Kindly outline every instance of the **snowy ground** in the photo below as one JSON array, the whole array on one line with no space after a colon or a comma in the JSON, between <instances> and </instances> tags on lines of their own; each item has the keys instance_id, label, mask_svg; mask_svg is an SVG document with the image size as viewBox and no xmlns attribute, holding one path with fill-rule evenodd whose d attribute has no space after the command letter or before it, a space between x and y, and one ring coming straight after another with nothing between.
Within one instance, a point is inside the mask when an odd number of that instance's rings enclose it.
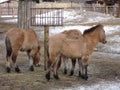
<instances>
[{"instance_id":1,"label":"snowy ground","mask_svg":"<svg viewBox=\"0 0 120 90\"><path fill-rule=\"evenodd\" d=\"M101 23L109 21L116 21L114 20L120 21L120 19L116 18L115 18L112 16L107 15L98 13L88 12L84 12L80 13L82 12L71 10L73 11L65 11L64 14L64 23L67 24L72 24L76 23L76 25L72 26L55 27L51 27L50 30L50 35L51 35L61 32L65 30L74 29L78 29L82 32L86 29L90 28L91 27L93 26L87 25L83 25L81 24L96 23ZM103 44L99 44L98 47L98 51L106 53L110 53L117 54L119 57L120 51L120 23L116 25L105 25L104 27L107 37L107 39L108 43L104 45ZM120 80L116 80L116 82L113 81L113 82L102 80L102 81L97 83L93 85L77 85L77 88L76 86L71 88L72 87L68 88L63 88L58 90L120 90ZM4 21L7 22L15 22L18 20L10 20L8 21Z\"/></svg>"},{"instance_id":2,"label":"snowy ground","mask_svg":"<svg viewBox=\"0 0 120 90\"><path fill-rule=\"evenodd\" d=\"M72 88L66 88L68 89L63 88L58 90L120 90L120 83L118 82L108 82L103 80L103 81L97 83L93 85L86 85L88 86L84 85L78 86L76 89L76 86Z\"/></svg>"}]
</instances>

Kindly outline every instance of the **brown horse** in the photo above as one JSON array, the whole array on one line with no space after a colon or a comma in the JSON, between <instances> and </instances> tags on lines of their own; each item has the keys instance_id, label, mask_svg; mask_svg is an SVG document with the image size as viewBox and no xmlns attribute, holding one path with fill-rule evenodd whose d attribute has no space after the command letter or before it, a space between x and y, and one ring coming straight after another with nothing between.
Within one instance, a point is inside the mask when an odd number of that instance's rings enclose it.
<instances>
[{"instance_id":1,"label":"brown horse","mask_svg":"<svg viewBox=\"0 0 120 90\"><path fill-rule=\"evenodd\" d=\"M49 38L49 42L50 43L49 46L51 49L51 51L57 53L60 51L57 49L61 47L63 41L65 38L69 38L69 39L78 39L83 34L80 32L80 30L77 30L77 29L66 30L58 34L54 35ZM74 71L75 64L73 64L73 62L75 62L75 60L74 59L72 59L72 69L71 70L73 72ZM66 64L64 64L64 74L66 74L67 73ZM62 59L67 59L68 58L62 55L60 56L60 60L62 58ZM61 61L60 64L57 66L60 67L61 64ZM65 60L63 60L64 63L66 63L66 62L64 62ZM46 66L45 66L45 70L46 70ZM55 48L55 49L52 49ZM54 53L53 54L54 54ZM46 65L46 64L45 64Z\"/></svg>"},{"instance_id":2,"label":"brown horse","mask_svg":"<svg viewBox=\"0 0 120 90\"><path fill-rule=\"evenodd\" d=\"M52 56L57 55L55 54L59 53L60 49L59 51L59 47L61 47L64 40L65 39L67 38L72 39L77 39L82 35L80 31L81 30L72 29L70 30L65 30L65 31L58 34L54 35L49 38L49 50L51 53L50 54L50 58L52 58ZM72 67L73 66L71 70L71 71L75 71L74 70L75 65L73 63ZM64 70L65 74L67 71L67 70L65 67ZM75 62L77 60L73 60L72 58L72 62ZM60 65L60 63L58 66L59 69ZM63 57L63 55L60 56ZM64 59L66 59L65 56ZM65 60L62 61L65 62Z\"/></svg>"},{"instance_id":3,"label":"brown horse","mask_svg":"<svg viewBox=\"0 0 120 90\"><path fill-rule=\"evenodd\" d=\"M106 43L106 37L105 32L103 28L103 25L99 24L100 25L97 25L89 29L85 30L82 36L81 36L77 39L67 39L67 38L63 40L61 47L59 47L59 51L60 50L58 53L51 56L51 55L49 56L48 67L46 74L46 79L49 80L50 80L50 74L52 65L53 65L59 61L61 61L56 59L60 54L61 56L61 54L70 58L78 58L79 60L79 66L81 67L82 65L82 69L80 68L79 73L79 77L80 75L83 79L87 80L88 79L87 68L89 59L94 49L99 42L104 43ZM54 67L54 71L53 74L56 79L59 79L57 71L59 71L57 70L59 69ZM49 47L49 54L51 54L50 50L51 50Z\"/></svg>"},{"instance_id":4,"label":"brown horse","mask_svg":"<svg viewBox=\"0 0 120 90\"><path fill-rule=\"evenodd\" d=\"M34 64L36 65L40 63L40 44L37 36L34 30L30 29L31 30L26 30L17 28L13 28L9 30L6 33L5 39L6 51L6 67L8 74L11 71L10 66L10 60L11 58L14 65L15 69L16 72L20 72L20 70L17 64L16 65L16 61L18 54L19 51L26 51L30 62L30 70L33 71L34 71L33 63Z\"/></svg>"},{"instance_id":5,"label":"brown horse","mask_svg":"<svg viewBox=\"0 0 120 90\"><path fill-rule=\"evenodd\" d=\"M53 60L58 58L56 57L52 57L55 56L59 53L59 52L61 48L62 44L65 38L66 40L66 38L73 39L77 39L82 35L80 31L81 30L72 29L74 30L65 30L64 32L54 35L49 38L49 51L50 51L49 55L52 61ZM72 67L73 66L71 70L72 71L73 71L75 66L73 63ZM65 67L64 70L66 74L67 69ZM72 59L72 62L75 62L77 60ZM60 64L58 64L57 68L61 67L60 66ZM62 55L61 55L62 57L64 56ZM59 58L57 59L62 59L60 58ZM65 62L65 60L62 61ZM49 62L48 65L49 67ZM52 67L54 66L53 64Z\"/></svg>"}]
</instances>

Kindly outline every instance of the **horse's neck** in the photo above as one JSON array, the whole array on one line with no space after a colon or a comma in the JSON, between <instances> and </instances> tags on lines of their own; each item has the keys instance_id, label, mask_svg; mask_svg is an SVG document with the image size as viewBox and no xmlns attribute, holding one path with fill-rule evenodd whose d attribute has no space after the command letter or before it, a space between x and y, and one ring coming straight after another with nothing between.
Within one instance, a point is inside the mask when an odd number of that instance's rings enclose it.
<instances>
[{"instance_id":1,"label":"horse's neck","mask_svg":"<svg viewBox=\"0 0 120 90\"><path fill-rule=\"evenodd\" d=\"M90 35L85 35L84 38L85 36L85 40L87 47L86 45L87 49L91 50L91 53L97 45L99 41L97 38L99 37L95 37Z\"/></svg>"}]
</instances>

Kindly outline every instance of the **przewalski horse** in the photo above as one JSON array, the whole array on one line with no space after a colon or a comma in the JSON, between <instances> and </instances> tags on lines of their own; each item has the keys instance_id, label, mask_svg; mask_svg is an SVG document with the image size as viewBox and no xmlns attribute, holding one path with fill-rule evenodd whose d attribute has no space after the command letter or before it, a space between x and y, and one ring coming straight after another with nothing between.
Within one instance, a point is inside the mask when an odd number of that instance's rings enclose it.
<instances>
[{"instance_id":1,"label":"przewalski horse","mask_svg":"<svg viewBox=\"0 0 120 90\"><path fill-rule=\"evenodd\" d=\"M67 38L72 39L77 39L83 34L79 31L81 30L74 29L70 29L72 30L66 30L62 32L52 36L49 38L49 51L50 51L49 55L51 59L52 60L57 59L57 56L55 58L52 56L55 56L58 54L60 50L64 40ZM72 67L71 71L73 71L75 66L75 63L76 59L71 59L73 63L74 62L73 64L72 62ZM64 57L64 59L63 62L65 62L65 59L68 59L66 58L65 57L66 56L60 55L60 57L63 57ZM60 62L57 67L55 68L59 68L61 64L60 65L61 61L61 60L60 61ZM65 73L67 70L65 67L64 69ZM59 60L60 59L62 58L60 58L58 57ZM52 67L54 66L53 64Z\"/></svg>"},{"instance_id":2,"label":"przewalski horse","mask_svg":"<svg viewBox=\"0 0 120 90\"><path fill-rule=\"evenodd\" d=\"M59 58L58 61L56 58L61 55L61 54L70 58L78 58L79 60L79 65L80 69L79 70L79 77L80 75L83 79L87 80L88 78L87 70L89 59L94 49L99 42L106 44L104 43L106 43L106 39L105 30L103 29L103 25L99 24L89 29L85 30L82 36L81 36L77 39L67 39L67 38L62 41L62 45L59 48L59 49L58 53L56 53L52 54L51 49L50 47L49 50L49 55L50 55L49 57L48 66L46 74L46 79L49 80L50 80L50 73L52 69L52 66L56 64L55 63L59 62ZM58 74L58 72L57 72L59 68L58 68L54 66L54 68L53 72L54 78L59 79Z\"/></svg>"},{"instance_id":3,"label":"przewalski horse","mask_svg":"<svg viewBox=\"0 0 120 90\"><path fill-rule=\"evenodd\" d=\"M10 60L11 58L14 65L15 69L16 72L20 72L20 70L16 62L16 61L19 51L26 51L30 62L30 70L33 71L34 71L34 70L33 64L37 65L40 64L40 45L39 40L34 30L31 29L27 30L17 28L13 28L9 30L6 33L5 39L6 51L6 68L8 73L11 72L10 65Z\"/></svg>"},{"instance_id":4,"label":"przewalski horse","mask_svg":"<svg viewBox=\"0 0 120 90\"><path fill-rule=\"evenodd\" d=\"M53 55L54 57L54 53L56 56L57 52L58 54L60 50L59 51L59 47L61 47L64 40L65 39L67 38L72 39L77 39L82 35L80 31L81 30L74 29L70 29L72 30L66 30L58 34L54 35L49 38L49 50L51 53L50 52L50 57L51 59ZM75 59L71 59L72 61L72 67L71 71L74 71L75 64L76 60ZM61 55L61 57L65 58L64 59L63 62L65 62L65 59L68 59L64 57L66 56ZM65 67L64 70L65 74L67 71L67 70ZM61 64L59 64L58 67L59 68ZM61 59L60 57L59 59ZM66 64L65 65L66 67Z\"/></svg>"}]
</instances>

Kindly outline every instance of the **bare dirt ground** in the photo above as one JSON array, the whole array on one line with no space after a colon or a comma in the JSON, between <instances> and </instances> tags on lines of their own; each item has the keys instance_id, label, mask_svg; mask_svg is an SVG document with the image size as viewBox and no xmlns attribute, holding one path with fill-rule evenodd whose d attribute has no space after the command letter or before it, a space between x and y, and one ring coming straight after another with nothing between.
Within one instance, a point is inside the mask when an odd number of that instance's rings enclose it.
<instances>
[{"instance_id":1,"label":"bare dirt ground","mask_svg":"<svg viewBox=\"0 0 120 90\"><path fill-rule=\"evenodd\" d=\"M88 72L89 76L89 79L86 81L82 79L77 77L77 73L73 76L63 75L63 71L62 67L59 71L60 80L56 80L52 77L51 81L46 81L45 76L45 72L43 67L44 67L43 65L40 67L35 67L35 71L34 72L30 72L28 69L29 63L29 61L28 61L25 53L20 53L19 57L17 62L20 67L22 72L20 73L19 73L14 72L14 68L10 74L6 73L5 66L5 52L4 39L4 35L3 31L6 31L8 28L15 27L17 26L14 24L12 24L0 23L0 60L0 90L51 90L58 90L59 88L63 88L72 87L76 85L78 86L83 85L90 85L94 84L103 80L108 81L113 81L118 82L116 81L120 80L120 55L109 54L105 53L98 52L94 52L90 61ZM42 51L41 62L43 63L43 49Z\"/></svg>"}]
</instances>

